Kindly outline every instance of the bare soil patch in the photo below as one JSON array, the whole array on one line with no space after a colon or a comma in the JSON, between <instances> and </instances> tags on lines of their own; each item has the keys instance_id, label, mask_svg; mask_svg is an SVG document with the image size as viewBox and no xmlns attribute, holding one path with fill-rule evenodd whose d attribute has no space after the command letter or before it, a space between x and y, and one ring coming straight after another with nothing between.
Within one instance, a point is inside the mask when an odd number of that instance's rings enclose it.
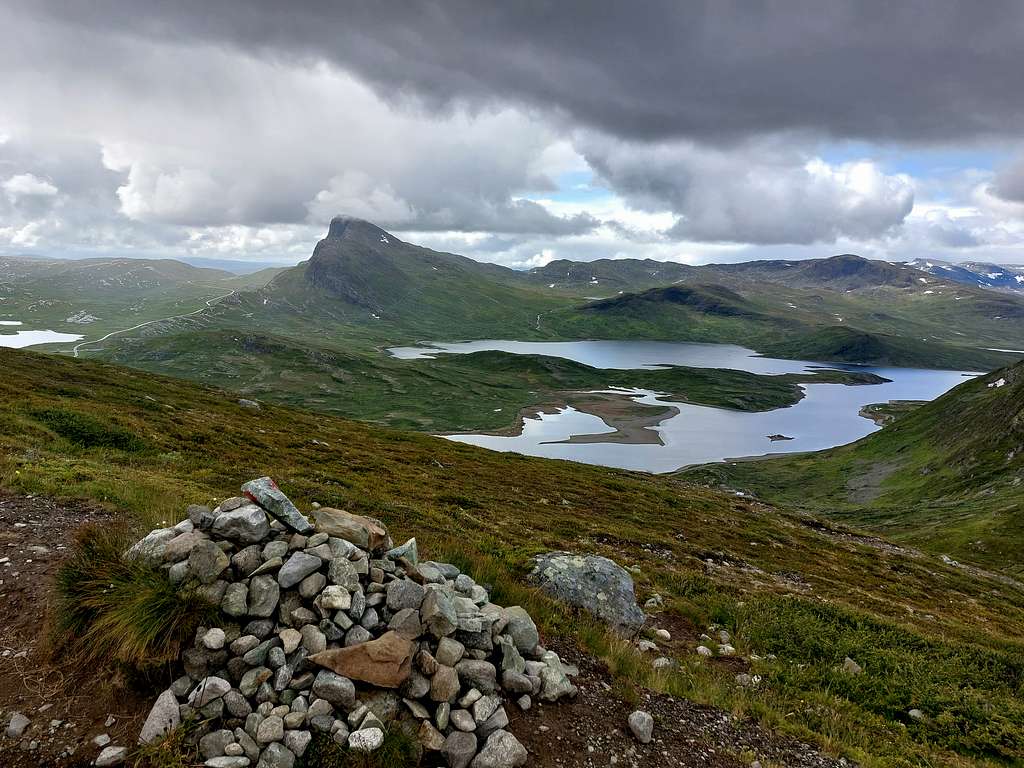
<instances>
[{"instance_id":1,"label":"bare soil patch","mask_svg":"<svg viewBox=\"0 0 1024 768\"><path fill-rule=\"evenodd\" d=\"M59 502L39 497L14 496L0 490L0 561L0 597L0 764L6 768L27 768L88 765L101 750L90 741L104 733L116 744L132 744L148 710L149 695L134 691L123 679L107 670L81 669L73 659L53 657L49 622L54 577L69 549L76 530L82 525L111 522L111 514L88 504ZM22 712L32 722L19 741L3 737L12 712ZM109 717L116 721L107 727Z\"/></svg>"}]
</instances>

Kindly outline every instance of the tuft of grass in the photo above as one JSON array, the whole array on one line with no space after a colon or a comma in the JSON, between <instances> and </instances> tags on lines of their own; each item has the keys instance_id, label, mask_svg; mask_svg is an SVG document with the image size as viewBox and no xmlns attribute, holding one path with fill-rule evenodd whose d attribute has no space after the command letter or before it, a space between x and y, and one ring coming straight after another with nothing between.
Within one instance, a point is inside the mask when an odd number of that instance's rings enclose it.
<instances>
[{"instance_id":1,"label":"tuft of grass","mask_svg":"<svg viewBox=\"0 0 1024 768\"><path fill-rule=\"evenodd\" d=\"M415 738L401 728L393 726L385 732L384 744L372 754L364 754L352 751L335 743L330 736L321 732L315 732L313 739L303 756L297 764L297 768L412 768L420 763L420 750Z\"/></svg>"},{"instance_id":2,"label":"tuft of grass","mask_svg":"<svg viewBox=\"0 0 1024 768\"><path fill-rule=\"evenodd\" d=\"M192 768L200 764L202 760L196 747L194 735L199 722L194 719L187 719L177 728L169 732L162 738L150 743L139 745L132 753L130 759L133 768Z\"/></svg>"},{"instance_id":3,"label":"tuft of grass","mask_svg":"<svg viewBox=\"0 0 1024 768\"><path fill-rule=\"evenodd\" d=\"M124 560L122 554L133 539L127 527L89 526L76 536L71 555L58 572L55 586L57 595L55 623L56 647L79 655L84 662L103 663L112 661L142 670L176 660L183 643L189 640L199 625L215 617L217 608L199 594L193 586L174 586L159 568L136 560Z\"/></svg>"},{"instance_id":4,"label":"tuft of grass","mask_svg":"<svg viewBox=\"0 0 1024 768\"><path fill-rule=\"evenodd\" d=\"M77 446L84 448L106 448L130 452L137 452L145 449L146 443L126 429L86 413L60 408L45 408L31 411L30 415L55 433Z\"/></svg>"}]
</instances>

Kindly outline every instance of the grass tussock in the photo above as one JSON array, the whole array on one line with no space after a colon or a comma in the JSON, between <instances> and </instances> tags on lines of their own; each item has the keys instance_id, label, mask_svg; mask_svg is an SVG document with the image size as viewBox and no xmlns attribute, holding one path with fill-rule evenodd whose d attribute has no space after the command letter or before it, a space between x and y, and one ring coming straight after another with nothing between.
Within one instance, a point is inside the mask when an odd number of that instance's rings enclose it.
<instances>
[{"instance_id":1,"label":"grass tussock","mask_svg":"<svg viewBox=\"0 0 1024 768\"><path fill-rule=\"evenodd\" d=\"M168 733L162 738L150 743L138 745L133 751L129 760L132 768L193 768L201 764L202 760L195 743L195 731L199 721L188 719L182 725Z\"/></svg>"},{"instance_id":2,"label":"grass tussock","mask_svg":"<svg viewBox=\"0 0 1024 768\"><path fill-rule=\"evenodd\" d=\"M215 615L216 609L191 586L173 586L159 568L136 560L126 560L121 556L133 538L127 529L95 526L84 529L76 538L71 555L58 572L56 583L57 600L55 617L56 647L80 655L85 662L114 662L143 670L177 659L182 643L190 639L199 625Z\"/></svg>"}]
</instances>

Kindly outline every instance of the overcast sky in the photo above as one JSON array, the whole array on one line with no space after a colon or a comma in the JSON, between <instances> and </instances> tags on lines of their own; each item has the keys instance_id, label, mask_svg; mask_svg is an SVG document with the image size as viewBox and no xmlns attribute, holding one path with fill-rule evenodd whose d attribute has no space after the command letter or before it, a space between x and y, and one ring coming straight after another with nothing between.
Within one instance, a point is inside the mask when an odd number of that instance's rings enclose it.
<instances>
[{"instance_id":1,"label":"overcast sky","mask_svg":"<svg viewBox=\"0 0 1024 768\"><path fill-rule=\"evenodd\" d=\"M646 257L695 263L773 257L795 258L853 252L877 258L1024 261L1024 2L737 1L601 2L372 1L156 0L0 0L0 254L153 255L293 263L307 257L337 212L365 217L409 240L520 268L557 258Z\"/></svg>"}]
</instances>

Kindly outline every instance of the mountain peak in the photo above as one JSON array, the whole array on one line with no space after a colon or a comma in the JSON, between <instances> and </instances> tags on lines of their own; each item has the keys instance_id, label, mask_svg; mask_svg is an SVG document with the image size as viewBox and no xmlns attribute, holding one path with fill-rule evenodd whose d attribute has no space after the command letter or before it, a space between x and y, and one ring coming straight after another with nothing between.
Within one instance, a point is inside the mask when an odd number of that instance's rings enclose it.
<instances>
[{"instance_id":1,"label":"mountain peak","mask_svg":"<svg viewBox=\"0 0 1024 768\"><path fill-rule=\"evenodd\" d=\"M327 239L338 239L357 240L367 243L382 243L386 244L391 241L396 240L391 234L369 221L357 217L346 215L338 215L332 218L327 235Z\"/></svg>"}]
</instances>

